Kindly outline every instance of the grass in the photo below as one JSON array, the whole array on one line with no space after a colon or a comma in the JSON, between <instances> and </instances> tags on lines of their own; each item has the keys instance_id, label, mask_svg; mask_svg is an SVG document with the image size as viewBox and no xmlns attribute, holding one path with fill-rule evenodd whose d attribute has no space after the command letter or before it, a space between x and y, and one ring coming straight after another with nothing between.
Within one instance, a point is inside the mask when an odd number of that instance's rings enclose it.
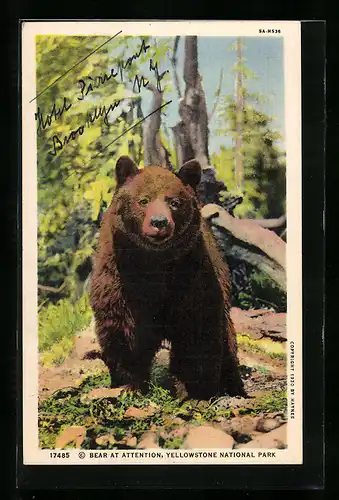
<instances>
[{"instance_id":1,"label":"grass","mask_svg":"<svg viewBox=\"0 0 339 500\"><path fill-rule=\"evenodd\" d=\"M110 377L107 371L101 371L87 376L79 386L58 391L39 404L39 439L41 448L54 448L58 436L69 426L83 426L86 430L86 437L81 447L87 449L114 449L128 446L123 441L131 437L139 439L143 433L153 428L159 435L159 443L163 448L174 449L183 447L184 437L173 434L173 420L178 417L192 426L217 421L219 417L230 419L235 415L231 408L218 406L215 399L209 402L187 401L183 403L171 396L167 387L169 383L168 368L164 365L153 366L150 390L146 396L139 393L123 393L117 398L109 398L91 399L86 396L91 390L110 386ZM63 362L72 349L74 336L89 324L92 316L87 294L74 305L66 300L61 300L58 304L46 306L39 311L39 348L43 363L56 365ZM265 393L262 397L254 399L250 406L239 410L239 415L254 415L264 412L286 412L287 404L286 391L273 391ZM254 340L245 334L237 334L239 348L273 358L285 360L286 356L283 345L268 339ZM126 410L131 407L145 409L151 406L156 407L156 412L144 418L125 417ZM97 438L108 435L112 438L98 444ZM258 365L257 369L265 376L267 370L264 366ZM67 446L75 446L74 443Z\"/></svg>"},{"instance_id":2,"label":"grass","mask_svg":"<svg viewBox=\"0 0 339 500\"><path fill-rule=\"evenodd\" d=\"M248 414L252 415L256 415L262 413L268 413L281 412L286 414L287 410L287 391L268 391L265 395L260 398L256 400L252 407L244 408L240 409L239 414L242 415Z\"/></svg>"},{"instance_id":3,"label":"grass","mask_svg":"<svg viewBox=\"0 0 339 500\"><path fill-rule=\"evenodd\" d=\"M251 351L255 353L263 354L273 359L278 359L286 362L286 354L283 343L277 342L270 339L263 339L255 340L251 338L246 334L237 334L237 340L238 346L246 350Z\"/></svg>"},{"instance_id":4,"label":"grass","mask_svg":"<svg viewBox=\"0 0 339 500\"><path fill-rule=\"evenodd\" d=\"M151 384L148 394L144 395L137 392L124 392L116 398L105 397L97 399L91 399L85 396L94 388L110 387L109 373L103 372L86 377L78 387L69 388L58 391L39 404L39 428L40 448L54 448L57 436L66 428L70 426L82 426L86 428L86 438L80 447L86 449L108 449L127 448L122 440L132 437L140 438L142 434L151 429L155 430L159 438L159 443L163 448L176 449L183 447L184 437L170 433L176 427L175 419L179 418L189 425L200 425L206 423L212 423L220 418L230 419L235 416L232 408L222 407L216 404L218 400L208 402L191 400L183 403L171 396L169 390L155 384ZM286 391L269 391L259 398L254 400L250 407L239 409L239 415L256 415L261 413L278 412L286 413L287 405ZM151 406L156 409L155 413L144 418L125 416L126 410L131 407L146 409ZM113 442L97 443L96 438L107 435L113 437ZM72 444L67 446L76 446Z\"/></svg>"},{"instance_id":5,"label":"grass","mask_svg":"<svg viewBox=\"0 0 339 500\"><path fill-rule=\"evenodd\" d=\"M170 438L166 440L162 438L159 439L159 442L160 446L166 449L178 449L183 448L184 441L184 437L178 437L174 438Z\"/></svg>"},{"instance_id":6,"label":"grass","mask_svg":"<svg viewBox=\"0 0 339 500\"><path fill-rule=\"evenodd\" d=\"M39 349L41 362L48 366L59 365L65 360L72 350L75 335L87 327L90 323L93 314L89 302L88 294L84 294L74 305L68 299L62 299L56 304L49 304L41 308L38 313L39 323ZM275 342L270 339L253 340L245 333L243 334L237 334L238 345L244 349L263 354L273 359L286 360L286 354L282 343ZM154 382L160 385L164 382L166 385L166 373L163 372L163 368L160 366L154 374Z\"/></svg>"},{"instance_id":7,"label":"grass","mask_svg":"<svg viewBox=\"0 0 339 500\"><path fill-rule=\"evenodd\" d=\"M39 324L39 330L38 337L42 363L46 365L57 365L62 363L70 353L73 347L73 341L76 334L88 326L92 317L92 311L89 304L88 294L81 297L77 303L73 304L68 299L62 299L56 304L49 304L41 309L38 314Z\"/></svg>"},{"instance_id":8,"label":"grass","mask_svg":"<svg viewBox=\"0 0 339 500\"><path fill-rule=\"evenodd\" d=\"M260 374L266 377L270 375L270 371L267 367L260 365L256 365L255 368Z\"/></svg>"},{"instance_id":9,"label":"grass","mask_svg":"<svg viewBox=\"0 0 339 500\"><path fill-rule=\"evenodd\" d=\"M109 387L109 377L107 373L88 376L77 388L59 390L39 405L39 425L40 447L45 448L53 448L57 437L66 427L75 425L86 426L87 438L81 447L94 449L113 446L112 444L98 445L95 438L109 433L116 440L120 440L125 437L134 436L138 438L153 426L172 429L173 425L173 419L177 417L192 424L199 424L211 421L217 417L231 418L234 414L230 409L218 408L214 403L190 401L182 403L171 396L169 390L165 389L160 386L152 384L147 395L125 392L115 399L109 398L103 398L92 400L85 395L96 387ZM150 405L156 408L157 412L143 419L125 417L126 410L131 407L147 409ZM182 438L170 438L162 440L164 448L176 448L182 445Z\"/></svg>"}]
</instances>

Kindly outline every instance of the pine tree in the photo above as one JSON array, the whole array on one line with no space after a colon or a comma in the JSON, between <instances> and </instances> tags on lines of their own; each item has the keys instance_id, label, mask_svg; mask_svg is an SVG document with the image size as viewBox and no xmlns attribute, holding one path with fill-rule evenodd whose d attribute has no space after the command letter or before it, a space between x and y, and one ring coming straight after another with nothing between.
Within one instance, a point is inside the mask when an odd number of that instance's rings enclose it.
<instances>
[{"instance_id":1,"label":"pine tree","mask_svg":"<svg viewBox=\"0 0 339 500\"><path fill-rule=\"evenodd\" d=\"M244 82L256 77L246 64L246 59L242 57L243 44L239 38L232 48L237 54L237 60L234 68L236 84L235 95L227 95L220 99L218 110L218 125L217 133L222 136L231 137L233 141L233 148L221 147L221 154L212 156L212 161L216 168L220 179L224 181L230 192L234 192L243 196L243 203L236 208L236 214L243 217L260 218L278 217L285 212L285 168L284 151L280 150L276 143L281 138L280 134L272 129L272 119L260 109L266 98L258 93L250 93Z\"/></svg>"}]
</instances>

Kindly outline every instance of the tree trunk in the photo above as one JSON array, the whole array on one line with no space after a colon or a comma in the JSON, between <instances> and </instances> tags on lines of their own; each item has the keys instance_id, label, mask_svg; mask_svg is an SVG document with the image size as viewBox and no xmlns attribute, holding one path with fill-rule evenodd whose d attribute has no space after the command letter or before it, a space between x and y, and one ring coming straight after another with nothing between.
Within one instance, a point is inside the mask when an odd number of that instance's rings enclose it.
<instances>
[{"instance_id":1,"label":"tree trunk","mask_svg":"<svg viewBox=\"0 0 339 500\"><path fill-rule=\"evenodd\" d=\"M141 105L141 98L133 100L132 99L129 111L122 116L125 120L128 128L134 124L136 120L140 120L143 116ZM142 158L142 140L140 142L137 146L132 139L129 143L129 149L132 157L137 164L139 164ZM143 140L143 129L141 124L134 128L134 132L140 135Z\"/></svg>"},{"instance_id":2,"label":"tree trunk","mask_svg":"<svg viewBox=\"0 0 339 500\"><path fill-rule=\"evenodd\" d=\"M179 98L179 114L182 120L172 128L175 144L178 168L184 163L194 158L199 162L203 170L201 182L198 189L198 194L202 205L209 203L219 203L220 199L219 194L221 190L226 190L226 186L221 182L217 181L215 174L215 170L210 164L209 159L208 142L209 138L208 117L205 95L200 74L198 68L197 36L186 36L185 41L184 78L185 86L184 97L181 99L181 91L179 85L179 81L176 70L176 51L178 44L178 39L175 40L174 53L172 60L175 81Z\"/></svg>"},{"instance_id":3,"label":"tree trunk","mask_svg":"<svg viewBox=\"0 0 339 500\"><path fill-rule=\"evenodd\" d=\"M208 129L208 120L205 94L202 85L202 81L198 71L197 36L187 36L185 39L185 50L184 73L185 91L184 100L180 102L179 109L179 113L186 131L188 141L194 153L194 157L198 161L203 169L209 168L208 139L209 132ZM186 161L190 158L183 158Z\"/></svg>"},{"instance_id":4,"label":"tree trunk","mask_svg":"<svg viewBox=\"0 0 339 500\"><path fill-rule=\"evenodd\" d=\"M243 94L243 75L241 67L242 57L242 51L241 40L242 39L238 38L236 44L237 59L236 76L236 130L235 153L235 172L236 184L239 189L243 191L244 177L244 170L242 152L243 114L244 105Z\"/></svg>"},{"instance_id":5,"label":"tree trunk","mask_svg":"<svg viewBox=\"0 0 339 500\"><path fill-rule=\"evenodd\" d=\"M145 122L143 130L144 152L144 166L156 165L164 167L172 170L172 167L169 153L163 145L160 138L161 114L161 109L152 114ZM157 110L161 107L163 94L154 86L149 82L147 89L153 93L152 107L151 112Z\"/></svg>"}]
</instances>

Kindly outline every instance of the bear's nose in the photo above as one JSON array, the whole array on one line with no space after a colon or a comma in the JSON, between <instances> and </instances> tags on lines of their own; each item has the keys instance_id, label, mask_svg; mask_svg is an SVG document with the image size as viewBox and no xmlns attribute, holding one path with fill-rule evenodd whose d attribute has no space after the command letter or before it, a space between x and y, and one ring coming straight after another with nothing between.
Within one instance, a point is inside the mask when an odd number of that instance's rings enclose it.
<instances>
[{"instance_id":1,"label":"bear's nose","mask_svg":"<svg viewBox=\"0 0 339 500\"><path fill-rule=\"evenodd\" d=\"M165 216L152 216L150 220L150 225L159 229L165 228L169 226L169 219Z\"/></svg>"}]
</instances>

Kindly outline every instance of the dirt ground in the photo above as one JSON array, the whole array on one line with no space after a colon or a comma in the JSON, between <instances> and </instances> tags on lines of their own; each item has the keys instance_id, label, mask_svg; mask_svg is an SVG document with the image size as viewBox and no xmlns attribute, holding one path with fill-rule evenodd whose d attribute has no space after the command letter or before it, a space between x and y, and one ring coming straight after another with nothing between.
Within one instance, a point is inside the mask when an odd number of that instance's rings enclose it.
<instances>
[{"instance_id":1,"label":"dirt ground","mask_svg":"<svg viewBox=\"0 0 339 500\"><path fill-rule=\"evenodd\" d=\"M247 447L283 448L287 446L286 439L286 416L282 410L277 409L271 395L283 394L286 389L286 374L284 317L277 314L274 323L274 313L265 310L255 311L241 311L237 309L232 312L236 329L246 333L245 342L238 342L238 353L240 368L248 398L231 398L227 396L219 398L213 405L219 409L233 412L231 418L219 417L210 422L203 421L201 426L174 417L169 428L154 426L138 438L132 434L126 434L125 438L117 442L116 446L145 448L152 447L160 447L159 443L174 443L179 439L181 446L186 448L203 447L212 447L219 443L220 447L242 448ZM40 363L39 378L39 402L45 401L62 388L66 390L77 387L90 375L107 372L105 365L100 359L86 359L86 353L98 350L93 321L88 329L81 333L75 338L73 350L68 358L59 366L47 367ZM169 346L165 346L157 353L154 363L156 367L167 367L169 359ZM58 437L57 446L66 445L72 436L72 426L62 432ZM97 439L96 443L102 447L111 446L115 439L109 435ZM126 416L134 418L142 418L142 411L132 407L126 411ZM86 429L82 428L83 440L78 433L76 440L80 448L86 434ZM98 396L94 393L100 389L94 389L90 395L95 400ZM261 411L255 411L258 404ZM104 392L111 389L102 389Z\"/></svg>"},{"instance_id":2,"label":"dirt ground","mask_svg":"<svg viewBox=\"0 0 339 500\"><path fill-rule=\"evenodd\" d=\"M46 367L40 362L39 379L39 398L47 398L56 390L76 385L86 376L97 371L106 369L104 363L99 359L84 359L87 352L99 350L94 331L94 322L92 322L88 329L75 337L74 348L70 356L60 366ZM285 361L277 357L272 357L263 352L257 352L239 345L238 350L239 363L251 370L251 376L245 379L246 390L251 393L257 390L263 390L262 383L271 390L279 389L283 386L282 381L286 380L286 372ZM274 331L276 335L276 341L284 346L286 315L273 313L269 310L243 311L237 308L232 308L232 317L237 332L246 332L253 340L259 340L265 337L272 337ZM161 365L168 363L168 349L161 349L156 356L157 363ZM254 367L262 367L259 371Z\"/></svg>"}]
</instances>

